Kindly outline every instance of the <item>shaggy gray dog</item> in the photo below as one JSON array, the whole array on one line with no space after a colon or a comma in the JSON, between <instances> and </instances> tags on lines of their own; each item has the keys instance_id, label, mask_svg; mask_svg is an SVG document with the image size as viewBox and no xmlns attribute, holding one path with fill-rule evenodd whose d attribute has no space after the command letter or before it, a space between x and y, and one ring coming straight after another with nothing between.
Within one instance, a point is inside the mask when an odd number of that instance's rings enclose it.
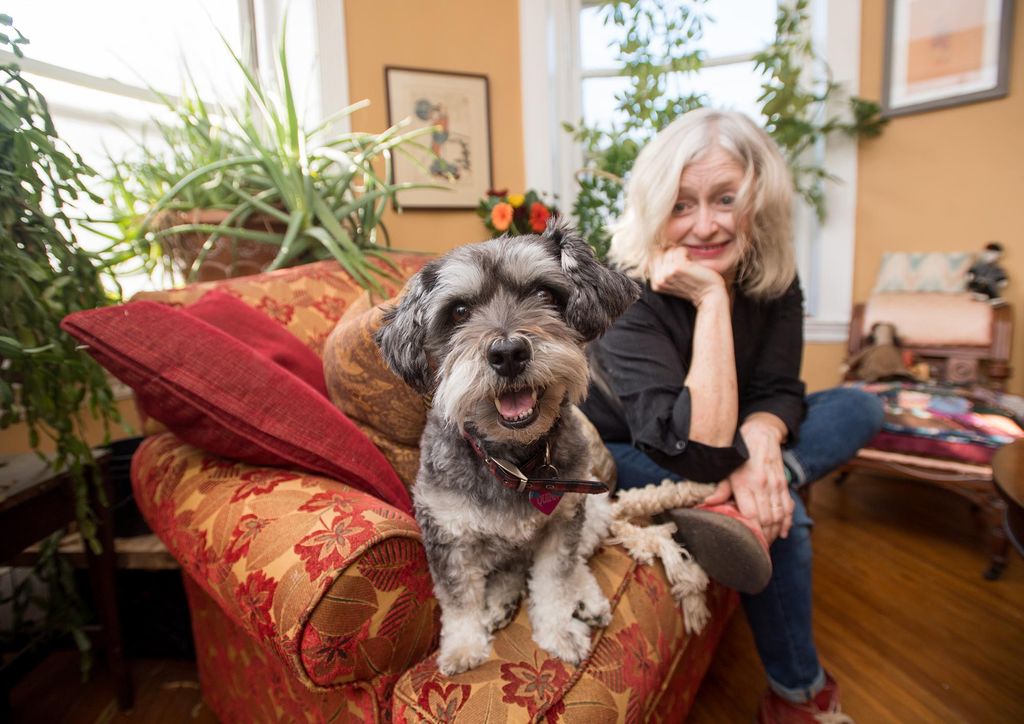
<instances>
[{"instance_id":1,"label":"shaggy gray dog","mask_svg":"<svg viewBox=\"0 0 1024 724\"><path fill-rule=\"evenodd\" d=\"M541 235L507 237L459 248L424 266L410 281L397 307L388 311L376 339L389 366L411 386L433 399L421 441L421 462L414 493L415 512L443 616L438 667L447 676L478 666L489 656L493 632L510 622L527 588L533 638L546 652L575 665L590 653L590 626L608 624L611 609L585 562L607 531L609 516L606 487L593 480L575 405L586 396L589 374L583 345L599 335L639 296L634 282L598 262L587 243L564 225L553 224Z\"/></svg>"}]
</instances>

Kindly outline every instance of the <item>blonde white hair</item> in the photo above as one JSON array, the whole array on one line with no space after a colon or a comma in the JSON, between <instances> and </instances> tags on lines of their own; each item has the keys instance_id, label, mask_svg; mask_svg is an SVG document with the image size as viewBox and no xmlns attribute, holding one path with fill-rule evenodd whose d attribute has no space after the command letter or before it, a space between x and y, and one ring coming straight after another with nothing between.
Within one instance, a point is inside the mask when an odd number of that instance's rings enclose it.
<instances>
[{"instance_id":1,"label":"blonde white hair","mask_svg":"<svg viewBox=\"0 0 1024 724\"><path fill-rule=\"evenodd\" d=\"M753 297L765 299L778 298L788 289L796 275L795 257L791 241L793 192L790 171L777 146L763 129L742 113L704 108L686 113L661 131L639 154L627 184L624 214L613 224L609 260L633 278L643 283L648 281L650 266L662 243L663 232L677 198L680 179L686 166L716 148L723 150L745 170L734 209L737 241L742 249L736 278L743 291Z\"/></svg>"}]
</instances>

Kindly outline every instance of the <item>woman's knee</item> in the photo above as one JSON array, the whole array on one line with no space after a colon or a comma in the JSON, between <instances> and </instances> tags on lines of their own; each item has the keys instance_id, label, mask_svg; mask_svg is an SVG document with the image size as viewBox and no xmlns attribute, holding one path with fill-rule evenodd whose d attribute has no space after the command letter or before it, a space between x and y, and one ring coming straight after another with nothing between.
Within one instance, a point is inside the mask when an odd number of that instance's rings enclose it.
<instances>
[{"instance_id":1,"label":"woman's knee","mask_svg":"<svg viewBox=\"0 0 1024 724\"><path fill-rule=\"evenodd\" d=\"M818 407L832 419L842 424L850 436L859 442L858 448L869 440L881 429L884 418L884 408L880 397L860 389L847 387L838 387L810 395L807 400L811 409Z\"/></svg>"}]
</instances>

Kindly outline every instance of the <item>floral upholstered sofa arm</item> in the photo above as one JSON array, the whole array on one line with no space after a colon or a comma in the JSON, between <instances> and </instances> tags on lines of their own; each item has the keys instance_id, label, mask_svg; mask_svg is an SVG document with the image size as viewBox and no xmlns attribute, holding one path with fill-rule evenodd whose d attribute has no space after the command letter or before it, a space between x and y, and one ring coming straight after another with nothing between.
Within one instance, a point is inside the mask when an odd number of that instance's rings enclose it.
<instances>
[{"instance_id":1,"label":"floral upholstered sofa arm","mask_svg":"<svg viewBox=\"0 0 1024 724\"><path fill-rule=\"evenodd\" d=\"M182 566L186 573L264 648L280 657L303 683L311 687L328 687L402 672L425 657L436 645L438 614L418 527L410 516L369 495L329 478L285 469L248 465L206 453L165 432L148 438L134 457L132 475L136 499L147 521Z\"/></svg>"}]
</instances>

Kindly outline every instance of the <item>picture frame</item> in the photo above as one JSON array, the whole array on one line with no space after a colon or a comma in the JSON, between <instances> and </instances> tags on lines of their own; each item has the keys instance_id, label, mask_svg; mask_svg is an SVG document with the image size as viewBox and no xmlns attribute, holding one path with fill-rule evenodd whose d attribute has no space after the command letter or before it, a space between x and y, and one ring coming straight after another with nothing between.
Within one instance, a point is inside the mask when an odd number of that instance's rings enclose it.
<instances>
[{"instance_id":1,"label":"picture frame","mask_svg":"<svg viewBox=\"0 0 1024 724\"><path fill-rule=\"evenodd\" d=\"M386 66L385 79L389 126L410 117L412 123L404 131L436 124L443 129L422 139L437 155L436 159L425 150L416 159L397 152L391 156L394 182L432 183L445 185L450 188L415 188L399 192L395 206L404 209L428 209L451 210L474 209L493 185L490 116L489 82L487 75L391 66Z\"/></svg>"},{"instance_id":2,"label":"picture frame","mask_svg":"<svg viewBox=\"0 0 1024 724\"><path fill-rule=\"evenodd\" d=\"M1004 97L1008 93L1014 5L1014 0L887 0L884 71L881 107L884 118L912 114Z\"/></svg>"}]
</instances>

